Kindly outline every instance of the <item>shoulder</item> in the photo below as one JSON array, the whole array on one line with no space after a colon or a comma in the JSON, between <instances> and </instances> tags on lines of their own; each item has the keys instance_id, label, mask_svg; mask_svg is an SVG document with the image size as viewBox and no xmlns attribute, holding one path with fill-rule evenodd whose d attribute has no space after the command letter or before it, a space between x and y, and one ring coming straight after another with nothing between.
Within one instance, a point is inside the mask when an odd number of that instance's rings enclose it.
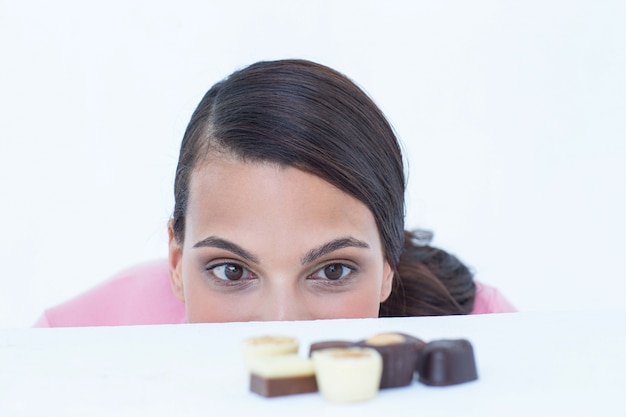
<instances>
[{"instance_id":1,"label":"shoulder","mask_svg":"<svg viewBox=\"0 0 626 417\"><path fill-rule=\"evenodd\" d=\"M502 313L517 312L517 309L495 288L475 281L476 287L476 292L473 311L470 314Z\"/></svg>"},{"instance_id":2,"label":"shoulder","mask_svg":"<svg viewBox=\"0 0 626 417\"><path fill-rule=\"evenodd\" d=\"M140 264L124 270L98 286L64 303L47 310L35 325L37 327L100 326L152 324L168 324L181 323L185 321L184 304L176 298L171 290L167 260L164 259Z\"/></svg>"}]
</instances>

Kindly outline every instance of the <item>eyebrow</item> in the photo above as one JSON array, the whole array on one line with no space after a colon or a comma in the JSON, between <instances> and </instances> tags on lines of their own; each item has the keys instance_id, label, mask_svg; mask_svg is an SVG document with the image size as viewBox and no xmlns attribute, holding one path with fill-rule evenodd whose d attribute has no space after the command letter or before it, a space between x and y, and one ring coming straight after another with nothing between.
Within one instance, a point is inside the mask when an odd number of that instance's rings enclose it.
<instances>
[{"instance_id":1,"label":"eyebrow","mask_svg":"<svg viewBox=\"0 0 626 417\"><path fill-rule=\"evenodd\" d=\"M352 237L345 237L343 238L335 239L309 251L304 255L301 261L302 265L312 262L321 257L332 252L343 248L350 247L369 249L370 247L367 243Z\"/></svg>"},{"instance_id":2,"label":"eyebrow","mask_svg":"<svg viewBox=\"0 0 626 417\"><path fill-rule=\"evenodd\" d=\"M234 243L224 239L214 236L210 236L194 244L193 248L208 247L212 247L226 250L235 254L245 259L250 262L259 264L258 258L249 252L238 245Z\"/></svg>"},{"instance_id":3,"label":"eyebrow","mask_svg":"<svg viewBox=\"0 0 626 417\"><path fill-rule=\"evenodd\" d=\"M343 237L331 241L309 251L301 258L301 264L305 264L310 263L323 256L343 248L350 247L369 249L371 247L365 242L352 237ZM226 250L235 254L251 262L259 264L259 261L257 257L233 242L214 236L210 236L194 244L193 248L208 247L212 247Z\"/></svg>"}]
</instances>

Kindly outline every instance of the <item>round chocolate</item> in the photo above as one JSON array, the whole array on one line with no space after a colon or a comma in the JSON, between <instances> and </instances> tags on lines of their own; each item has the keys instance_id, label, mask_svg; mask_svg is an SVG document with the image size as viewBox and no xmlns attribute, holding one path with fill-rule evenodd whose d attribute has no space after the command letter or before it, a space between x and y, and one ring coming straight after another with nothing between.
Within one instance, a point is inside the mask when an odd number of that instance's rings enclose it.
<instances>
[{"instance_id":1,"label":"round chocolate","mask_svg":"<svg viewBox=\"0 0 626 417\"><path fill-rule=\"evenodd\" d=\"M419 374L419 381L427 385L436 386L445 386L463 383L475 380L478 378L475 360L472 346L470 342L464 339L457 339L455 340L438 340L427 343L420 352L417 370Z\"/></svg>"},{"instance_id":2,"label":"round chocolate","mask_svg":"<svg viewBox=\"0 0 626 417\"><path fill-rule=\"evenodd\" d=\"M383 373L381 379L380 389L405 386L411 384L413 380L418 358L419 348L423 342L415 337L401 333L381 333L358 343L359 346L363 346L375 349L381 354L383 361Z\"/></svg>"},{"instance_id":3,"label":"round chocolate","mask_svg":"<svg viewBox=\"0 0 626 417\"><path fill-rule=\"evenodd\" d=\"M328 400L336 402L352 402L368 400L374 397L378 392L382 370L382 359L380 354L374 349L358 347L349 347L345 348L337 348L323 349L315 351L312 356L318 388L323 397Z\"/></svg>"}]
</instances>

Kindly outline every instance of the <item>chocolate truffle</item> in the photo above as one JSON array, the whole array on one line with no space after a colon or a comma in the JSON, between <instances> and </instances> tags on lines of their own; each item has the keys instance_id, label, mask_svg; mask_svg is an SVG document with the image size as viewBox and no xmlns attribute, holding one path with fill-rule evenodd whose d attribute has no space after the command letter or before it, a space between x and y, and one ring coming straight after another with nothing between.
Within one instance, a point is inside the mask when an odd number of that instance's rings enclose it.
<instances>
[{"instance_id":1,"label":"chocolate truffle","mask_svg":"<svg viewBox=\"0 0 626 417\"><path fill-rule=\"evenodd\" d=\"M275 335L264 335L246 338L242 343L242 348L246 365L249 370L253 363L253 362L259 358L278 355L293 354L297 353L299 349L299 342L297 338L289 336Z\"/></svg>"},{"instance_id":2,"label":"chocolate truffle","mask_svg":"<svg viewBox=\"0 0 626 417\"><path fill-rule=\"evenodd\" d=\"M315 350L312 355L319 391L325 399L335 402L355 402L367 400L375 397L378 392L382 370L382 358L376 350L368 348L350 347L346 348L334 348Z\"/></svg>"},{"instance_id":3,"label":"chocolate truffle","mask_svg":"<svg viewBox=\"0 0 626 417\"><path fill-rule=\"evenodd\" d=\"M251 364L250 371L250 391L265 397L274 397L313 392L317 392L318 389L312 360L308 358L302 358L294 354L289 355L281 355L258 358Z\"/></svg>"},{"instance_id":4,"label":"chocolate truffle","mask_svg":"<svg viewBox=\"0 0 626 417\"><path fill-rule=\"evenodd\" d=\"M464 339L457 339L455 340L438 340L427 343L420 352L417 369L419 374L419 381L427 385L436 386L445 386L463 383L475 380L478 378L474 355L472 346L470 342Z\"/></svg>"},{"instance_id":5,"label":"chocolate truffle","mask_svg":"<svg viewBox=\"0 0 626 417\"><path fill-rule=\"evenodd\" d=\"M383 369L380 386L381 389L399 387L408 385L412 383L418 359L418 352L425 343L421 340L412 336L401 333L381 333L369 338L359 343L359 345L375 349L381 354L383 361Z\"/></svg>"}]
</instances>

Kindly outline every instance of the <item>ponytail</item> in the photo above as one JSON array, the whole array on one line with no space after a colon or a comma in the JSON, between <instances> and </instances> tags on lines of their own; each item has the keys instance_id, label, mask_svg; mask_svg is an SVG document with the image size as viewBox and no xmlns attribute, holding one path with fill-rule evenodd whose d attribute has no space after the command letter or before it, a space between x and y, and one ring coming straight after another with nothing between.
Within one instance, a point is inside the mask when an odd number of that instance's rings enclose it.
<instances>
[{"instance_id":1,"label":"ponytail","mask_svg":"<svg viewBox=\"0 0 626 417\"><path fill-rule=\"evenodd\" d=\"M394 278L394 286L388 299L381 304L380 317L428 316L469 314L473 308L476 288L473 279L473 274L459 259L441 249L429 245L432 238L432 233L421 230L410 232L405 232L404 246Z\"/></svg>"}]
</instances>

